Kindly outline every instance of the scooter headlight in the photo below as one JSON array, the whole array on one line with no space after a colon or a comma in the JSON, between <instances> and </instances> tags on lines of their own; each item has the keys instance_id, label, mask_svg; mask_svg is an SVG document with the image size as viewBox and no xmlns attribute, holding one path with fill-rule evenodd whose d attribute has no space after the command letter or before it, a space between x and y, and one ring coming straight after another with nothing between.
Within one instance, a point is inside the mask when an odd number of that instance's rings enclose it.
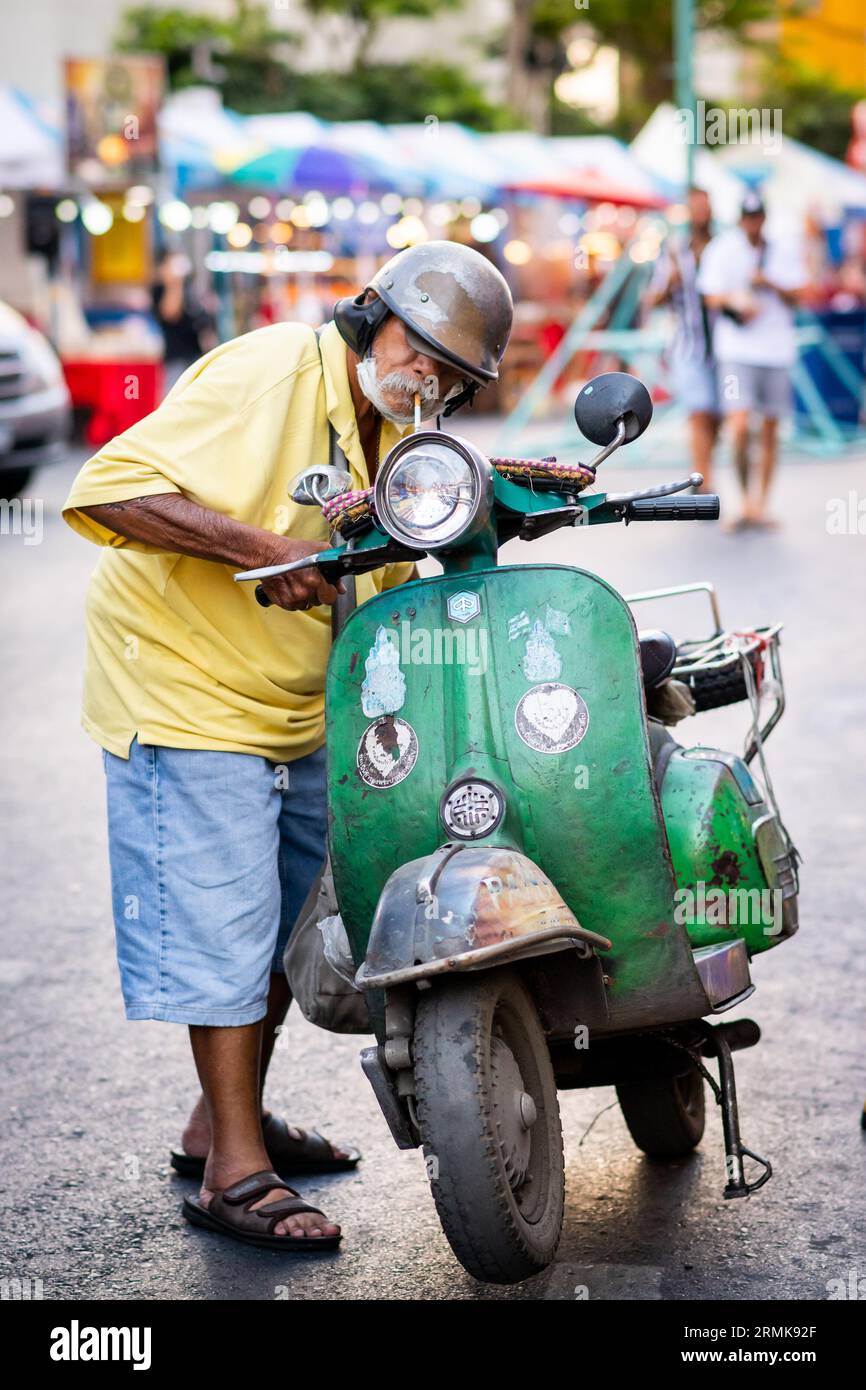
<instances>
[{"instance_id":1,"label":"scooter headlight","mask_svg":"<svg viewBox=\"0 0 866 1390\"><path fill-rule=\"evenodd\" d=\"M376 515L381 525L393 538L410 546L429 551L439 550L471 538L489 517L493 499L493 470L488 460L463 439L433 431L414 434L401 441L390 451L377 476L374 495Z\"/></svg>"}]
</instances>

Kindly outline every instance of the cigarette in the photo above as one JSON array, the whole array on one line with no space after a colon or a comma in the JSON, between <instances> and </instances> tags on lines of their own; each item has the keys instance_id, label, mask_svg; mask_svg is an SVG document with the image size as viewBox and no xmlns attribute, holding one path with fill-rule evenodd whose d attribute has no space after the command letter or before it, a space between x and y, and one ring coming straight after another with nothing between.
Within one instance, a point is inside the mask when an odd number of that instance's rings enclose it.
<instances>
[{"instance_id":1,"label":"cigarette","mask_svg":"<svg viewBox=\"0 0 866 1390\"><path fill-rule=\"evenodd\" d=\"M414 400L414 427L416 431L420 430L421 418L421 398L420 393L415 393Z\"/></svg>"}]
</instances>

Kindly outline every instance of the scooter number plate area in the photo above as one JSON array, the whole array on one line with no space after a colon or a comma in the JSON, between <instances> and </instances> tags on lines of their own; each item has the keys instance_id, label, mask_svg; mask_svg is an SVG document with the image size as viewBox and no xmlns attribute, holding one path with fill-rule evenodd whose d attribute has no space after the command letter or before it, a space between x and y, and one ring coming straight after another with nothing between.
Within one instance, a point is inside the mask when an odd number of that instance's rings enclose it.
<instances>
[{"instance_id":1,"label":"scooter number plate area","mask_svg":"<svg viewBox=\"0 0 866 1390\"><path fill-rule=\"evenodd\" d=\"M419 747L417 735L413 727L407 721L390 714L377 720L367 727L359 743L356 760L358 774L368 786L378 789L390 788L403 781L413 769L417 760Z\"/></svg>"},{"instance_id":2,"label":"scooter number plate area","mask_svg":"<svg viewBox=\"0 0 866 1390\"><path fill-rule=\"evenodd\" d=\"M585 701L572 687L556 682L547 682L533 687L522 696L515 709L515 728L521 740L534 751L549 754L565 752L579 744L588 729L589 712Z\"/></svg>"}]
</instances>

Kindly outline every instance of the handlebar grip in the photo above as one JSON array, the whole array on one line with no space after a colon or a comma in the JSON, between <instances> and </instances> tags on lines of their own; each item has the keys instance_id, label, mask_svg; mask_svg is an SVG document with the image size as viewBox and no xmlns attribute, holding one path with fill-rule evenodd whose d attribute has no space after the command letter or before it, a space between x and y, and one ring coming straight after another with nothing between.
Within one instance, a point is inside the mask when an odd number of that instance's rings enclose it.
<instances>
[{"instance_id":1,"label":"handlebar grip","mask_svg":"<svg viewBox=\"0 0 866 1390\"><path fill-rule=\"evenodd\" d=\"M261 584L257 584L254 593L255 598L258 604L264 608L272 606L272 602L269 598Z\"/></svg>"},{"instance_id":2,"label":"handlebar grip","mask_svg":"<svg viewBox=\"0 0 866 1390\"><path fill-rule=\"evenodd\" d=\"M639 499L628 504L625 516L626 521L706 521L718 519L720 512L719 496L712 494L694 495Z\"/></svg>"}]
</instances>

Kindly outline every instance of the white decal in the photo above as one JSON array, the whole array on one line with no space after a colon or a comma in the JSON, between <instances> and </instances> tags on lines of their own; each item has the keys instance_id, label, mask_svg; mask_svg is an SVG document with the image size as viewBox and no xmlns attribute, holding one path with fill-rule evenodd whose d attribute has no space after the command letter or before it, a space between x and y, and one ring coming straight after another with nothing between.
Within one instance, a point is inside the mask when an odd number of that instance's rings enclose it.
<instances>
[{"instance_id":1,"label":"white decal","mask_svg":"<svg viewBox=\"0 0 866 1390\"><path fill-rule=\"evenodd\" d=\"M540 621L535 621L526 642L525 654L522 663L523 672L526 679L534 683L558 680L562 666L562 661L552 636Z\"/></svg>"},{"instance_id":2,"label":"white decal","mask_svg":"<svg viewBox=\"0 0 866 1390\"><path fill-rule=\"evenodd\" d=\"M415 731L409 723L392 715L387 715L369 726L360 740L356 760L357 770L362 780L370 786L379 789L390 787L399 783L410 773L415 764L418 754L418 740Z\"/></svg>"},{"instance_id":3,"label":"white decal","mask_svg":"<svg viewBox=\"0 0 866 1390\"><path fill-rule=\"evenodd\" d=\"M562 635L568 635L570 631L569 619L567 614L548 605L546 609L545 626L549 633L556 633Z\"/></svg>"},{"instance_id":4,"label":"white decal","mask_svg":"<svg viewBox=\"0 0 866 1390\"><path fill-rule=\"evenodd\" d=\"M569 686L557 683L544 683L526 692L518 703L515 713L516 730L523 742L536 751L546 753L559 753L575 747L583 738L588 727L589 713L583 698Z\"/></svg>"},{"instance_id":5,"label":"white decal","mask_svg":"<svg viewBox=\"0 0 866 1390\"><path fill-rule=\"evenodd\" d=\"M406 699L406 682L399 663L399 649L393 634L380 625L377 631L374 643L365 662L366 675L361 688L362 709L366 717L374 718L393 713L401 708Z\"/></svg>"}]
</instances>

